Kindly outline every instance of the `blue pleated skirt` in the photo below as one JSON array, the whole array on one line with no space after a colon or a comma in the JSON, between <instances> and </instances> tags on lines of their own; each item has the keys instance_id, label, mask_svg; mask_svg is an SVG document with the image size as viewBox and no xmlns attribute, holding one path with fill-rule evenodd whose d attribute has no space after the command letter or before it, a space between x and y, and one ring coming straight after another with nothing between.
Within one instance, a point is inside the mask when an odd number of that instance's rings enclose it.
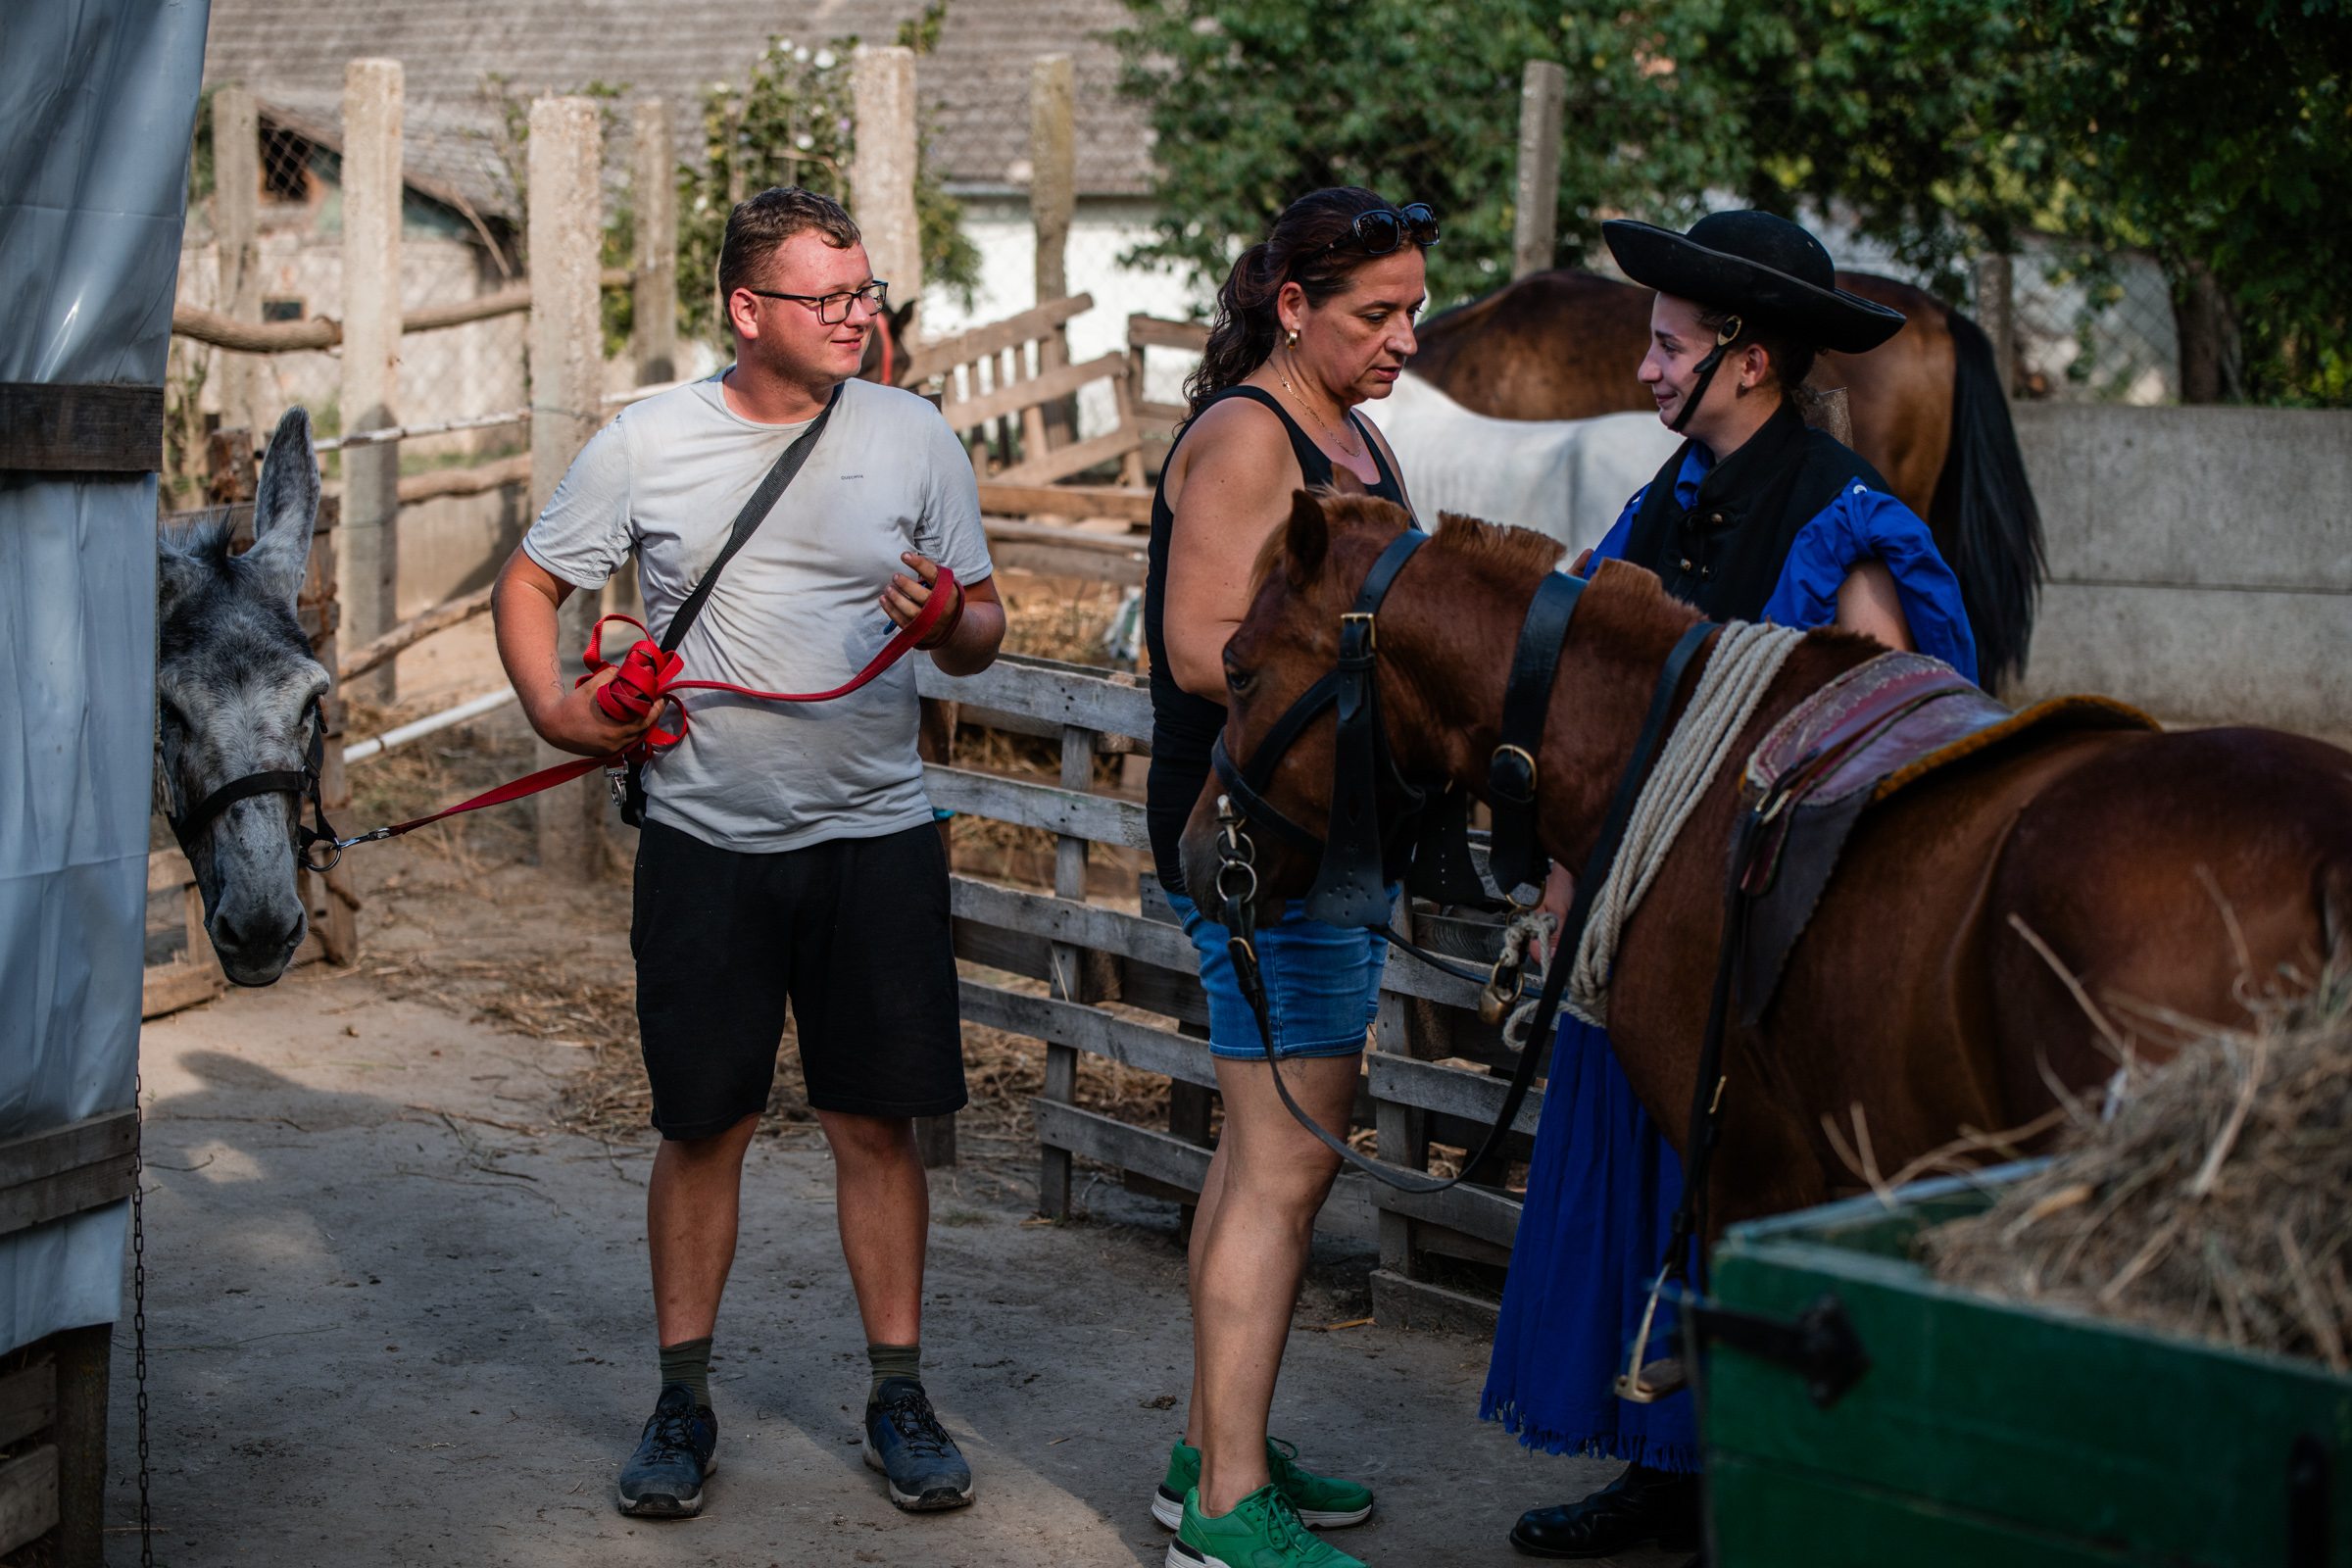
<instances>
[{"instance_id":1,"label":"blue pleated skirt","mask_svg":"<svg viewBox=\"0 0 2352 1568\"><path fill-rule=\"evenodd\" d=\"M1647 1406L1619 1400L1612 1392L1613 1379L1624 1366L1683 1192L1680 1161L1636 1097L1604 1032L1573 1018L1562 1018L1480 1412L1541 1451L1614 1458L1670 1471L1696 1471L1700 1461L1692 1400L1688 1391ZM1674 1311L1662 1303L1645 1360L1674 1346Z\"/></svg>"}]
</instances>

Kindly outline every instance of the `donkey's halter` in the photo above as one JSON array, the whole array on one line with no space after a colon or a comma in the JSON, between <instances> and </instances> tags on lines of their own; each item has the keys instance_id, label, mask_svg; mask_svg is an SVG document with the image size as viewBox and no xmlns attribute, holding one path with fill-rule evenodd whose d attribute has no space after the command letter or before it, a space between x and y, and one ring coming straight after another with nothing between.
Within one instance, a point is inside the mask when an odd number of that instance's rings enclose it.
<instances>
[{"instance_id":1,"label":"donkey's halter","mask_svg":"<svg viewBox=\"0 0 2352 1568\"><path fill-rule=\"evenodd\" d=\"M1218 797L1215 892L1240 988L1251 1006L1277 1092L1296 1120L1348 1162L1399 1191L1443 1192L1480 1168L1503 1144L1524 1103L1553 1022L1582 932L1622 842L1642 781L1670 728L1673 700L1690 662L1715 626L1702 620L1680 638L1661 669L1648 710L1555 944L1502 1106L1477 1151L1451 1179L1437 1179L1367 1157L1312 1119L1294 1098L1280 1071L1254 941L1258 882L1249 825L1260 826L1321 861L1304 912L1329 924L1366 927L1443 971L1485 985L1485 1011L1499 1018L1522 988L1521 961L1508 947L1489 976L1470 973L1405 942L1388 928L1387 861L1416 814L1437 811L1413 857L1414 871L1441 881L1453 855L1473 882L1466 840L1467 797L1451 790L1436 805L1397 768L1377 710L1375 615L1399 571L1429 536L1409 528L1384 550L1341 624L1340 661L1276 721L1246 766L1235 764L1219 736L1211 760L1225 792ZM1504 698L1498 745L1490 759L1489 799L1496 819L1493 862L1497 883L1508 887L1543 879L1545 859L1536 849L1535 807L1543 729L1561 654L1586 580L1550 572L1537 590L1518 638ZM1299 734L1327 706L1338 710L1330 835L1318 838L1264 799L1274 768ZM1377 790L1383 779L1404 802L1403 819L1383 835Z\"/></svg>"},{"instance_id":2,"label":"donkey's halter","mask_svg":"<svg viewBox=\"0 0 2352 1568\"><path fill-rule=\"evenodd\" d=\"M185 812L167 813L167 819L185 854L212 823L235 802L263 795L283 794L295 797L292 842L299 864L318 875L337 864L346 846L361 841L340 839L324 815L321 792L324 721L315 699L306 715L309 737L301 768L257 771L234 778L218 787ZM301 803L308 800L316 826L301 822ZM173 801L177 801L177 786L166 774ZM313 854L320 844L326 846L322 859Z\"/></svg>"}]
</instances>

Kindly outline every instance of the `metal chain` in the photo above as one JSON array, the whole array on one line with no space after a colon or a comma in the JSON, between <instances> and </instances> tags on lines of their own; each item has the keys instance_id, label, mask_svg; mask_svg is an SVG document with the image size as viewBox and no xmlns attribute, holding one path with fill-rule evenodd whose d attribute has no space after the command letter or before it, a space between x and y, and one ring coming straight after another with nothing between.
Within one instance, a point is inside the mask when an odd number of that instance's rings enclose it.
<instances>
[{"instance_id":1,"label":"metal chain","mask_svg":"<svg viewBox=\"0 0 2352 1568\"><path fill-rule=\"evenodd\" d=\"M154 1568L150 1499L150 1454L146 1335L143 1211L143 1079L134 1066L134 1109L136 1133L133 1150L131 1214L134 1354L137 1470L141 1568Z\"/></svg>"}]
</instances>

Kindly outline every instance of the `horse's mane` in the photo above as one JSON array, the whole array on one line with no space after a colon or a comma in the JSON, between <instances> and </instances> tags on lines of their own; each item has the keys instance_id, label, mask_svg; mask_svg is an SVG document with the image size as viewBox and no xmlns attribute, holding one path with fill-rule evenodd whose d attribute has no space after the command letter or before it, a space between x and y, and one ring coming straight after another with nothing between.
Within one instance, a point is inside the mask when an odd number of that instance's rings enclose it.
<instances>
[{"instance_id":1,"label":"horse's mane","mask_svg":"<svg viewBox=\"0 0 2352 1568\"><path fill-rule=\"evenodd\" d=\"M1556 566L1566 548L1556 539L1532 529L1493 523L1459 514L1442 513L1431 547L1455 556L1467 564L1486 564L1513 570L1549 571Z\"/></svg>"}]
</instances>

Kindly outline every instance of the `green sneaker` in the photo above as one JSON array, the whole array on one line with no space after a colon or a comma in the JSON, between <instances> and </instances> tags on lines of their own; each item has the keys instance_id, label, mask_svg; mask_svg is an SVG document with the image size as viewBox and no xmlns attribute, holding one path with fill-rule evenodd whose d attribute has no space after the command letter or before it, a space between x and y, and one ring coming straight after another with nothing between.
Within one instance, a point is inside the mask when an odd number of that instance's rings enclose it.
<instances>
[{"instance_id":1,"label":"green sneaker","mask_svg":"<svg viewBox=\"0 0 2352 1568\"><path fill-rule=\"evenodd\" d=\"M1355 1482L1316 1475L1298 1465L1296 1446L1270 1437L1267 1443L1267 1459L1272 1484L1304 1524L1317 1529L1341 1528L1362 1523L1374 1510L1373 1493ZM1201 1462L1200 1450L1180 1440L1172 1446L1167 1471L1152 1499L1152 1512L1157 1522L1172 1531L1181 1528L1185 1495L1199 1484Z\"/></svg>"},{"instance_id":2,"label":"green sneaker","mask_svg":"<svg viewBox=\"0 0 2352 1568\"><path fill-rule=\"evenodd\" d=\"M1246 1496L1226 1515L1210 1519L1202 1514L1197 1487L1186 1494L1179 1531L1167 1549L1162 1568L1367 1568L1361 1561L1339 1551L1311 1534L1272 1484Z\"/></svg>"}]
</instances>

